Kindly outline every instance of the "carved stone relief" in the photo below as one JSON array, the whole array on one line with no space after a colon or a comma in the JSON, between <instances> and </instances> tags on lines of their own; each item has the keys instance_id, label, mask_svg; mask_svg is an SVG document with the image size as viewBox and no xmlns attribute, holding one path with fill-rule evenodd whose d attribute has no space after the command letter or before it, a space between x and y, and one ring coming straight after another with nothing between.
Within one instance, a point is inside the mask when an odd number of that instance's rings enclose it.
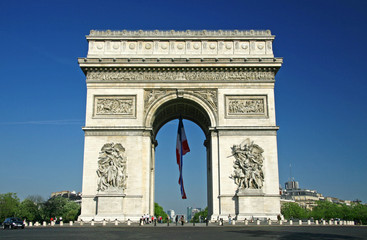
<instances>
[{"instance_id":1,"label":"carved stone relief","mask_svg":"<svg viewBox=\"0 0 367 240\"><path fill-rule=\"evenodd\" d=\"M168 94L174 93L175 91L176 90L158 89L160 90L152 89L150 90L145 90L144 95L144 112L146 112L146 111L151 104L157 100Z\"/></svg>"},{"instance_id":2,"label":"carved stone relief","mask_svg":"<svg viewBox=\"0 0 367 240\"><path fill-rule=\"evenodd\" d=\"M120 192L126 190L126 184L127 178L126 167L127 159L125 155L125 148L119 143L116 144L112 143L107 143L102 146L99 156L97 173L98 177L98 184L97 191L103 192L106 191L116 191Z\"/></svg>"},{"instance_id":3,"label":"carved stone relief","mask_svg":"<svg viewBox=\"0 0 367 240\"><path fill-rule=\"evenodd\" d=\"M233 96L228 95L225 97L226 105L226 117L230 117L234 118L239 117L267 117L268 113L267 108L267 100L266 96L253 96L249 95Z\"/></svg>"},{"instance_id":4,"label":"carved stone relief","mask_svg":"<svg viewBox=\"0 0 367 240\"><path fill-rule=\"evenodd\" d=\"M217 111L217 91L215 90L202 90L198 91L193 91L194 94L197 94L201 96L205 101L209 103L210 106L216 111Z\"/></svg>"},{"instance_id":5,"label":"carved stone relief","mask_svg":"<svg viewBox=\"0 0 367 240\"><path fill-rule=\"evenodd\" d=\"M212 30L208 30L194 31L196 30L177 31L173 30L169 31L153 30L149 31L139 30L135 31L121 30L117 31L113 30L90 30L90 36L148 36L181 36L179 37L186 36L271 36L271 30L233 30L235 31L229 30L217 30L219 31Z\"/></svg>"},{"instance_id":6,"label":"carved stone relief","mask_svg":"<svg viewBox=\"0 0 367 240\"><path fill-rule=\"evenodd\" d=\"M239 145L233 145L232 150L232 155L235 159L233 167L234 167L234 172L230 177L238 187L238 191L245 189L262 189L264 180L263 166L264 158L261 154L265 151L261 147L248 139L247 139Z\"/></svg>"},{"instance_id":7,"label":"carved stone relief","mask_svg":"<svg viewBox=\"0 0 367 240\"><path fill-rule=\"evenodd\" d=\"M268 71L227 71L229 72L221 71L215 72L185 71L174 71L168 72L150 71L140 71L123 72L121 71L111 72L91 71L87 72L87 81L114 81L118 82L123 81L142 81L147 80L170 81L182 80L201 81L232 81L230 80L239 81L244 80L248 81L251 80L255 81L260 80L274 80L275 73L271 71L267 72Z\"/></svg>"},{"instance_id":8,"label":"carved stone relief","mask_svg":"<svg viewBox=\"0 0 367 240\"><path fill-rule=\"evenodd\" d=\"M158 89L160 90L152 89L148 89L150 90L145 90L144 97L144 112L146 113L150 106L156 101L169 94L176 93L176 90L166 89ZM185 90L182 92L195 95L203 100L209 104L217 114L217 91L212 89L207 89L205 90Z\"/></svg>"},{"instance_id":9,"label":"carved stone relief","mask_svg":"<svg viewBox=\"0 0 367 240\"><path fill-rule=\"evenodd\" d=\"M135 117L136 109L136 97L134 96L95 96L94 107L94 117Z\"/></svg>"}]
</instances>

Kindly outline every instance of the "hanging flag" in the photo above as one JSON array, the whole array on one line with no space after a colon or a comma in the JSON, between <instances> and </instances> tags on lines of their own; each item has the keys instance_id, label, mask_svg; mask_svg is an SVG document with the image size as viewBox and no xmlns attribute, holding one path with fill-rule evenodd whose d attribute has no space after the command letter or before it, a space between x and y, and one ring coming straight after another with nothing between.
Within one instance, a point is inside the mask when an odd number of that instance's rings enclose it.
<instances>
[{"instance_id":1,"label":"hanging flag","mask_svg":"<svg viewBox=\"0 0 367 240\"><path fill-rule=\"evenodd\" d=\"M183 165L183 155L190 151L190 150L186 136L181 116L180 115L179 121L177 137L176 148L176 155L177 163L179 167L180 177L179 175L179 180L178 182L180 186L182 199L186 199L186 196L183 183L182 171Z\"/></svg>"}]
</instances>

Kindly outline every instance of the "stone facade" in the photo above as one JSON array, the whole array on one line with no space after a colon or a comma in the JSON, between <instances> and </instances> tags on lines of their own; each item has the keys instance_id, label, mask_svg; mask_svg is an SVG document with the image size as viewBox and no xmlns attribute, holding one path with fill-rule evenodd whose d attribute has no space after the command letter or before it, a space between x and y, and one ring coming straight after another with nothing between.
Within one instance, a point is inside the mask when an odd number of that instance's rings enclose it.
<instances>
[{"instance_id":1,"label":"stone facade","mask_svg":"<svg viewBox=\"0 0 367 240\"><path fill-rule=\"evenodd\" d=\"M175 119L180 115L197 123L206 135L205 145L207 150L207 194L210 219L225 218L230 214L240 220L246 218L276 218L280 211L277 148L274 95L275 76L282 64L282 59L274 57L272 47L274 37L269 30L263 31L205 31L92 31L87 37L89 48L87 57L78 59L79 64L86 76L87 92L84 159L82 212L80 218L85 221L106 219L133 220L137 221L141 215L154 212L154 177L156 134L167 121Z\"/></svg>"}]
</instances>

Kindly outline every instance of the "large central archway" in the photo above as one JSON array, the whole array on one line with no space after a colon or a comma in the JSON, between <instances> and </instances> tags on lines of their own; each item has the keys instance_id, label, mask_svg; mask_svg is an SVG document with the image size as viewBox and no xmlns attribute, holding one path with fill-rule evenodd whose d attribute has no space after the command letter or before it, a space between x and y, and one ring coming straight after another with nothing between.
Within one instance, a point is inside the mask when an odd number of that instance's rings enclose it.
<instances>
[{"instance_id":1,"label":"large central archway","mask_svg":"<svg viewBox=\"0 0 367 240\"><path fill-rule=\"evenodd\" d=\"M240 220L251 217L276 219L280 211L277 147L274 94L275 76L282 64L282 59L274 57L272 45L274 37L269 30L229 31L114 31L92 31L87 37L89 45L87 58L79 58L79 64L86 76L87 90L86 122L84 127L85 135L82 212L80 218L84 221L109 219L128 220L138 220L144 213L154 214L154 176L156 137L159 130L165 123L181 116L196 123L203 131L206 137L205 144L207 155L208 214L211 219L227 218L229 214Z\"/></svg>"},{"instance_id":2,"label":"large central archway","mask_svg":"<svg viewBox=\"0 0 367 240\"><path fill-rule=\"evenodd\" d=\"M206 148L206 160L207 192L207 203L208 209L212 209L212 176L210 167L211 163L210 153L211 151L209 142L210 140L210 130L215 123L212 125L209 115L206 111L200 104L205 104L197 97L186 93L185 96L190 98L179 97L173 98L174 96L168 96L162 99L157 104L158 107L152 107L151 110L155 112L147 115L151 118L147 120L148 126L152 126L152 135L154 150L157 145L156 138L160 128L168 122L174 119L178 119L180 117L191 121L197 124L201 128L207 139L203 143ZM155 200L154 198L155 194L155 157L156 155L154 151L152 154L152 158L150 195L150 204L152 210L153 208ZM206 109L211 109L208 105ZM212 116L213 112L209 112ZM210 216L213 213L209 212ZM185 94L185 91L181 92Z\"/></svg>"}]
</instances>

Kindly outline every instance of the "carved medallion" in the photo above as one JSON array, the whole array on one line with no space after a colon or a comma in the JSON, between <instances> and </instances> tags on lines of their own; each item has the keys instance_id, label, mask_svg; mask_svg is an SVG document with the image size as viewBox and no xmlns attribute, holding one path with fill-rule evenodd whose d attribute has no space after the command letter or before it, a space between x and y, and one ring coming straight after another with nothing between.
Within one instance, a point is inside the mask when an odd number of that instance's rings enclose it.
<instances>
[{"instance_id":1,"label":"carved medallion","mask_svg":"<svg viewBox=\"0 0 367 240\"><path fill-rule=\"evenodd\" d=\"M239 145L233 145L232 150L232 155L235 159L233 167L234 171L230 177L238 187L238 191L244 189L262 189L264 180L263 166L264 158L261 154L265 151L261 147L248 139L247 139Z\"/></svg>"}]
</instances>

